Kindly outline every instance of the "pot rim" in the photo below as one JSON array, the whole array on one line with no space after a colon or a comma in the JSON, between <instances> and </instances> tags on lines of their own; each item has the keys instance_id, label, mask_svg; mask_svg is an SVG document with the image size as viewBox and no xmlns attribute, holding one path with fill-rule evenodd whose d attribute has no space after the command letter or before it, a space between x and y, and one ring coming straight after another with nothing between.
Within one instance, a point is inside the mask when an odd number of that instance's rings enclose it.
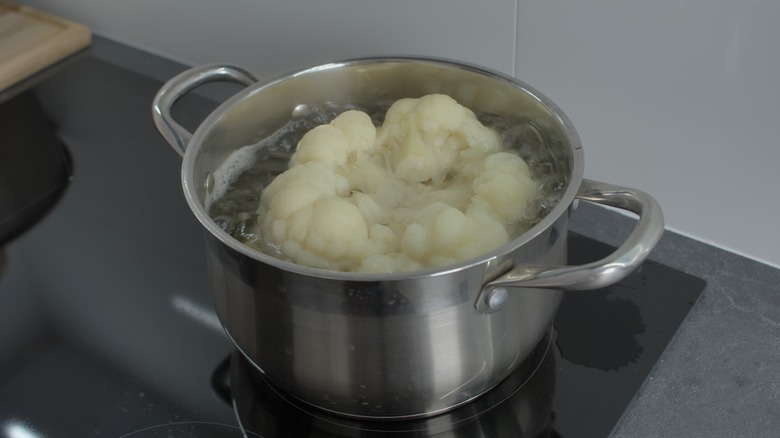
<instances>
[{"instance_id":1,"label":"pot rim","mask_svg":"<svg viewBox=\"0 0 780 438\"><path fill-rule=\"evenodd\" d=\"M182 184L186 201L201 224L215 237L232 249L255 260L289 272L325 279L360 282L397 281L446 275L465 270L509 254L533 239L554 223L561 215L565 214L578 192L583 179L584 169L584 157L581 141L571 121L553 101L534 88L514 77L477 65L445 58L413 56L377 56L347 59L296 70L278 75L243 89L218 106L197 128L185 150L181 171ZM529 229L505 244L479 256L441 267L391 273L362 273L338 271L305 266L269 255L239 242L216 224L198 198L193 174L195 159L203 142L211 127L240 101L252 94L295 77L332 69L363 64L393 63L394 62L426 63L470 71L511 85L523 91L547 109L568 139L572 150L572 169L568 185L557 204L539 221Z\"/></svg>"}]
</instances>

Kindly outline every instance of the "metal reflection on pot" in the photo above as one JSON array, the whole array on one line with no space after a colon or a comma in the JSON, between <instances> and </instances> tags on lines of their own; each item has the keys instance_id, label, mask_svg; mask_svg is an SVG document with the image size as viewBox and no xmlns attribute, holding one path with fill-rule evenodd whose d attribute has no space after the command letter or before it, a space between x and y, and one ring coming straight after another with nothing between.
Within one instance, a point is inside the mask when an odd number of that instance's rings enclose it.
<instances>
[{"instance_id":1,"label":"metal reflection on pot","mask_svg":"<svg viewBox=\"0 0 780 438\"><path fill-rule=\"evenodd\" d=\"M274 387L238 352L234 352L231 358L218 368L212 381L217 392L221 394L225 402L232 405L241 428L247 433L268 436L341 436L382 437L391 433L397 436L434 437L443 436L485 437L546 436L554 427L551 423L556 371L555 355L551 347L554 334L550 330L523 362L507 379L473 402L438 416L402 421L381 421L352 419L322 411L296 399Z\"/></svg>"}]
</instances>

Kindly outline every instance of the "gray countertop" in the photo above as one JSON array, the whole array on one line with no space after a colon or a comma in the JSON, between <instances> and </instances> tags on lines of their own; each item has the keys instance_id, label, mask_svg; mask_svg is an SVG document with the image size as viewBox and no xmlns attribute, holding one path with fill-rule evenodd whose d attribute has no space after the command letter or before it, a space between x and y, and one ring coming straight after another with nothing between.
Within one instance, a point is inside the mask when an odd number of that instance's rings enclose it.
<instances>
[{"instance_id":1,"label":"gray countertop","mask_svg":"<svg viewBox=\"0 0 780 438\"><path fill-rule=\"evenodd\" d=\"M650 257L656 261L706 280L708 286L676 336L631 404L613 433L615 437L702 436L778 436L780 428L780 270L669 231L668 230ZM186 66L96 36L89 55L115 66L163 82L182 70ZM633 219L601 207L580 203L572 218L572 230L614 245L620 244L633 226ZM217 98L224 97L229 91L213 88L203 91Z\"/></svg>"},{"instance_id":2,"label":"gray countertop","mask_svg":"<svg viewBox=\"0 0 780 438\"><path fill-rule=\"evenodd\" d=\"M636 396L614 433L616 437L701 436L776 436L780 428L780 270L686 237L667 231L650 257L656 261L707 280L707 287L652 373ZM618 244L632 225L631 219L596 207L582 204L575 214L572 229L608 243Z\"/></svg>"}]
</instances>

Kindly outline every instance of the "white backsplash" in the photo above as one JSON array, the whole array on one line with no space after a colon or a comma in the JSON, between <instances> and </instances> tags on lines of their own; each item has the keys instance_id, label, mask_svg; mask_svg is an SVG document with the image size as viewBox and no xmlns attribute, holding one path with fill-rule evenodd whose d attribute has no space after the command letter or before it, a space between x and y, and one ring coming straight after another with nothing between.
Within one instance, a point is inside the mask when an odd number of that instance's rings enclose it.
<instances>
[{"instance_id":1,"label":"white backsplash","mask_svg":"<svg viewBox=\"0 0 780 438\"><path fill-rule=\"evenodd\" d=\"M668 228L780 267L780 233L775 229L780 212L780 171L780 58L780 1L713 0L637 2L613 0L573 1L495 0L480 2L438 0L379 2L355 0L263 2L248 0L224 2L201 0L137 1L127 2L28 0L20 2L88 24L97 34L190 64L226 62L246 67L265 77L306 65L355 56L395 54L412 54L459 59L515 75L552 98L574 122L585 145L586 177L643 189L657 197L663 207Z\"/></svg>"},{"instance_id":2,"label":"white backsplash","mask_svg":"<svg viewBox=\"0 0 780 438\"><path fill-rule=\"evenodd\" d=\"M566 111L579 131L584 144L587 177L637 187L653 194L660 201L670 228L780 267L780 232L777 221L780 216L780 46L780 1L705 0L640 2L555 0L540 2L522 2L518 22L517 75L544 91Z\"/></svg>"}]
</instances>

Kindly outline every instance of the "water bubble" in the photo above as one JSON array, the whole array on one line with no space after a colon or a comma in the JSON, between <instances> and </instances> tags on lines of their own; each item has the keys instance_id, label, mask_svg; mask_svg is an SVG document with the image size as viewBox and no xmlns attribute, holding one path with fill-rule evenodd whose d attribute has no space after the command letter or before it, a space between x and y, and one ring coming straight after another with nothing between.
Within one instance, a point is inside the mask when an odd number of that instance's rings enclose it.
<instances>
[{"instance_id":1,"label":"water bubble","mask_svg":"<svg viewBox=\"0 0 780 438\"><path fill-rule=\"evenodd\" d=\"M308 105L304 104L299 104L294 107L291 114L291 120L299 120L305 117L310 113L311 109Z\"/></svg>"},{"instance_id":2,"label":"water bubble","mask_svg":"<svg viewBox=\"0 0 780 438\"><path fill-rule=\"evenodd\" d=\"M205 184L206 193L210 195L213 191L214 187L214 177L212 173L208 171L206 179Z\"/></svg>"}]
</instances>

